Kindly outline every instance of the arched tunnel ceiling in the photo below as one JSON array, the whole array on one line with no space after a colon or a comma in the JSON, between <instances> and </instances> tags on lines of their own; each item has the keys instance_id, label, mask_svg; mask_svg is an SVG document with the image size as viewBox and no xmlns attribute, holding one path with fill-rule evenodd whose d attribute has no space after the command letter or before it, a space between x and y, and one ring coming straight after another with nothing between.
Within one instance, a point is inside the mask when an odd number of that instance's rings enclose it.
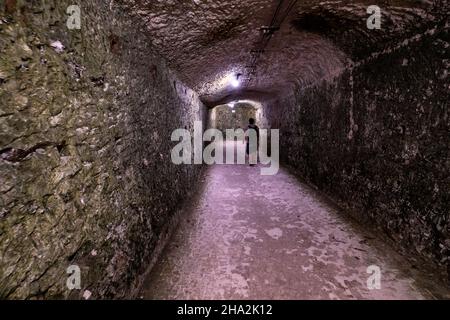
<instances>
[{"instance_id":1,"label":"arched tunnel ceiling","mask_svg":"<svg viewBox=\"0 0 450 320\"><path fill-rule=\"evenodd\" d=\"M228 82L230 75L241 74L244 79L248 74L247 67L252 59L251 51L261 37L260 27L269 25L280 0L129 0L121 2L126 8L143 19L154 46L167 60L183 81L197 91L204 102L211 106L239 99L266 100L286 92L293 84L306 85L333 74L339 73L347 59L359 60L392 44L396 44L409 35L417 34L446 18L448 6L447 0L442 0L340 1L298 0L287 16L279 31L275 32L266 49L258 61L256 72L251 82L238 88L233 88ZM382 30L369 30L366 25L368 5L375 5L382 7ZM292 0L285 0L280 8L279 17L284 15Z\"/></svg>"}]
</instances>

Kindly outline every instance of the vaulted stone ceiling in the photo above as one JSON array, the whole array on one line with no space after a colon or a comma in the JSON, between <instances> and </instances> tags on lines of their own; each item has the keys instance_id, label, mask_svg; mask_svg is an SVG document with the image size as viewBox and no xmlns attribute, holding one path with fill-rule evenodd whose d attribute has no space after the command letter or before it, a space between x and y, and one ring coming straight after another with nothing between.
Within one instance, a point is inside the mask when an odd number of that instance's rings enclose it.
<instances>
[{"instance_id":1,"label":"vaulted stone ceiling","mask_svg":"<svg viewBox=\"0 0 450 320\"><path fill-rule=\"evenodd\" d=\"M275 26L283 20L280 30L275 32L256 64L256 71L250 82L246 82L249 72L246 68L252 61L252 53L262 36L260 27L270 25L280 0L127 0L122 4L144 20L154 46L168 61L170 65L188 85L198 92L202 100L210 106L238 99L264 100L283 94L295 84L303 86L340 72L348 61L357 61L400 42L410 36L418 34L447 18L448 0L433 0L351 1L283 0L275 20ZM382 10L382 30L369 30L366 25L368 15L366 11L369 5L379 5ZM240 73L245 85L233 89L229 82L230 78ZM295 2L292 9L288 10L290 4Z\"/></svg>"}]
</instances>

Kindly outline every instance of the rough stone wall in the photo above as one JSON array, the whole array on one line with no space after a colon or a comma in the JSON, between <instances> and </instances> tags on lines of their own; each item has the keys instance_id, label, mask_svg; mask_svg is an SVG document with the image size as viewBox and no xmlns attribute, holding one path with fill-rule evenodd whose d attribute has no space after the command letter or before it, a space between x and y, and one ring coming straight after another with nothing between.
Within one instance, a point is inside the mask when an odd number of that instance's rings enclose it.
<instances>
[{"instance_id":1,"label":"rough stone wall","mask_svg":"<svg viewBox=\"0 0 450 320\"><path fill-rule=\"evenodd\" d=\"M357 217L378 227L394 240L445 266L450 266L449 139L449 99L448 52L449 42L448 24L374 55L346 70L337 78L299 90L290 96L265 108L272 128L280 128L280 150L282 161L291 166L303 177L336 200Z\"/></svg>"},{"instance_id":2,"label":"rough stone wall","mask_svg":"<svg viewBox=\"0 0 450 320\"><path fill-rule=\"evenodd\" d=\"M258 117L257 110L253 106L246 104L236 104L233 109L227 105L223 105L217 106L209 111L209 127L218 129L224 132L227 129L236 129L241 128L245 130L247 128L249 119L254 118L257 125L260 125L260 117Z\"/></svg>"},{"instance_id":3,"label":"rough stone wall","mask_svg":"<svg viewBox=\"0 0 450 320\"><path fill-rule=\"evenodd\" d=\"M118 8L112 1L81 1L49 0L45 1L1 0L0 5L0 247L0 298L119 298L129 296L138 284L137 276L144 273L166 233L168 224L190 190L195 189L201 166L174 166L170 160L170 133L177 128L193 128L194 120L206 121L206 111L195 93L178 81L150 46L151 41L141 32L143 26ZM74 3L81 6L81 30L68 30L66 8ZM78 265L81 269L81 290L68 291L66 270L69 265Z\"/></svg>"}]
</instances>

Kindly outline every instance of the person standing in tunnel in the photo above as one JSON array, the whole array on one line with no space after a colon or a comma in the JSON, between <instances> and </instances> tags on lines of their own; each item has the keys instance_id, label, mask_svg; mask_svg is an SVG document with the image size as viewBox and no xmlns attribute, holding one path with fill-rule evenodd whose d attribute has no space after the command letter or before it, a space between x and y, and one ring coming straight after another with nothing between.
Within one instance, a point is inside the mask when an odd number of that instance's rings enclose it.
<instances>
[{"instance_id":1,"label":"person standing in tunnel","mask_svg":"<svg viewBox=\"0 0 450 320\"><path fill-rule=\"evenodd\" d=\"M259 137L259 127L255 124L255 120L254 118L250 118L249 120L249 124L245 135L246 147L246 153L249 159L249 165L252 166L256 165L258 160Z\"/></svg>"}]
</instances>

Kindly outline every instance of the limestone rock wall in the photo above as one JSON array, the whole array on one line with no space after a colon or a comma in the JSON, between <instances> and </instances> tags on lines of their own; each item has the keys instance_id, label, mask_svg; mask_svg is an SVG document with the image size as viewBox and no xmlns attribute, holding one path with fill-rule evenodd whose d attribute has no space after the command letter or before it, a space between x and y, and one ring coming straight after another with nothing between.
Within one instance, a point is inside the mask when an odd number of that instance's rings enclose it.
<instances>
[{"instance_id":1,"label":"limestone rock wall","mask_svg":"<svg viewBox=\"0 0 450 320\"><path fill-rule=\"evenodd\" d=\"M221 105L209 110L209 122L208 127L218 129L224 132L227 129L240 129L246 130L248 126L248 122L250 118L254 118L257 124L260 125L260 118L256 109L252 106L247 104L242 104L240 103L235 105L233 109L226 105Z\"/></svg>"},{"instance_id":2,"label":"limestone rock wall","mask_svg":"<svg viewBox=\"0 0 450 320\"><path fill-rule=\"evenodd\" d=\"M44 1L2 0L0 6L0 298L117 298L130 296L139 283L137 275L143 274L168 231L167 227L190 190L195 189L202 166L174 166L170 160L170 133L177 128L192 128L195 120L206 121L207 112L195 93L180 82L168 69L163 59L154 52L140 22L121 10L111 1L77 1L55 0ZM70 290L66 287L67 267L75 264L81 268L81 290ZM81 30L69 30L66 25L68 6L74 4L81 6Z\"/></svg>"},{"instance_id":3,"label":"limestone rock wall","mask_svg":"<svg viewBox=\"0 0 450 320\"><path fill-rule=\"evenodd\" d=\"M450 266L449 140L450 122L448 113L449 103L448 49L449 45L448 28L448 24L433 29L371 56L347 69L335 79L318 83L297 91L290 96L266 107L266 113L272 128L280 128L280 153L283 161L294 168L300 175L336 200L358 218L382 229L386 235L408 248L412 249L444 266Z\"/></svg>"}]
</instances>

